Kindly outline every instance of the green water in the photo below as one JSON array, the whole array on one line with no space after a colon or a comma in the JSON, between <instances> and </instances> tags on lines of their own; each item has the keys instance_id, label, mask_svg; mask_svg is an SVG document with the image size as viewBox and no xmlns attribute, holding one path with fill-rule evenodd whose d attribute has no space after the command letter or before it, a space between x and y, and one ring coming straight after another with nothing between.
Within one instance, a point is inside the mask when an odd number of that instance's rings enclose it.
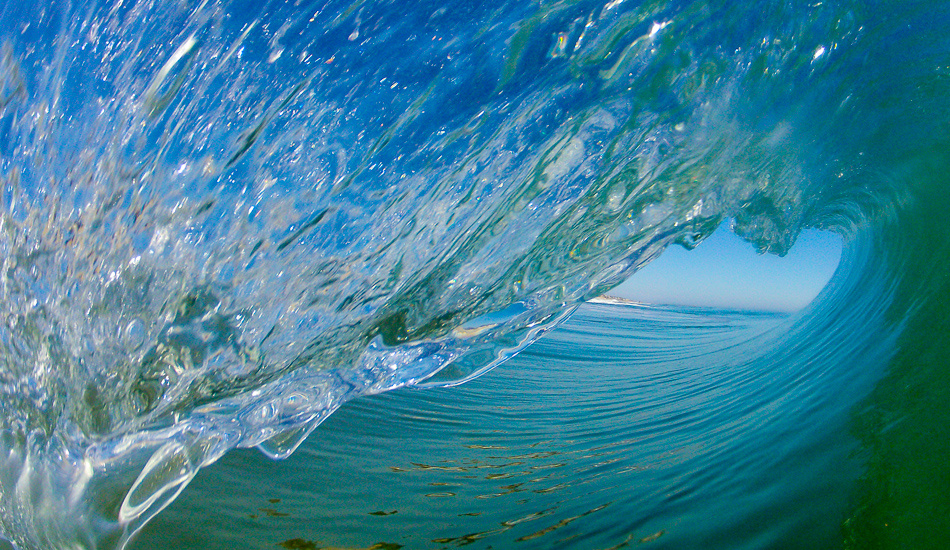
<instances>
[{"instance_id":1,"label":"green water","mask_svg":"<svg viewBox=\"0 0 950 550\"><path fill-rule=\"evenodd\" d=\"M894 342L855 338L846 346L830 337L813 347L788 342L802 329L798 317L710 310L594 305L582 308L570 321L499 369L465 386L445 390L405 391L354 401L335 413L287 462L275 463L249 452L235 453L199 476L184 495L140 535L133 548L274 548L366 548L384 544L416 548L619 548L648 543L657 548L839 548L865 471L861 442L850 434L851 411L881 376Z\"/></svg>"}]
</instances>

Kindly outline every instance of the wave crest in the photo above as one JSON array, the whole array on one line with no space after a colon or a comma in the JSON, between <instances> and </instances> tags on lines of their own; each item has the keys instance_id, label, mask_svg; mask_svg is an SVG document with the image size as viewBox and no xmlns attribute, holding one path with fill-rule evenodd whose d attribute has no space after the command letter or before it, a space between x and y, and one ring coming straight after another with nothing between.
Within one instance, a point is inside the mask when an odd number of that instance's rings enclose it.
<instances>
[{"instance_id":1,"label":"wave crest","mask_svg":"<svg viewBox=\"0 0 950 550\"><path fill-rule=\"evenodd\" d=\"M867 37L853 6L809 8L778 19L715 3L579 3L539 8L531 4L315 4L306 8L270 4L262 10L236 2L206 2L195 8L144 1L75 7L62 3L2 10L5 47L0 68L0 132L2 296L0 395L4 460L0 488L3 532L23 548L51 545L120 546L178 493L198 470L234 447L256 446L272 457L286 456L334 409L350 398L403 386L456 384L494 367L557 324L575 305L616 285L672 243L694 246L730 216L738 232L766 252L785 253L802 227L819 226L849 233L902 200L886 178L872 178L849 133L824 142L816 137L865 108L852 94L865 83L852 70Z\"/></svg>"}]
</instances>

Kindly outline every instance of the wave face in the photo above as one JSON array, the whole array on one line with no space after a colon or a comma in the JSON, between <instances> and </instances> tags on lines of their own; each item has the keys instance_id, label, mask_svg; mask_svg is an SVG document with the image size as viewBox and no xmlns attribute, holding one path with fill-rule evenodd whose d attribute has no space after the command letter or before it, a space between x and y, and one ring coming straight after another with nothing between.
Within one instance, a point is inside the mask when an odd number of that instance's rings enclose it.
<instances>
[{"instance_id":1,"label":"wave face","mask_svg":"<svg viewBox=\"0 0 950 550\"><path fill-rule=\"evenodd\" d=\"M299 548L492 548L600 550L650 544L650 548L724 550L841 548L841 524L862 465L856 439L848 436L849 409L869 393L893 349L893 340L879 337L858 344L829 337L824 345L799 345L801 324L786 315L672 307L584 304L560 326L497 369L459 388L391 392L348 402L317 429L286 463L274 463L252 452L233 452L197 476L186 492L141 531L129 548L196 550ZM823 334L837 335L826 317Z\"/></svg>"},{"instance_id":2,"label":"wave face","mask_svg":"<svg viewBox=\"0 0 950 550\"><path fill-rule=\"evenodd\" d=\"M350 398L405 386L453 385L499 365L567 316L575 305L616 285L672 243L694 246L730 216L738 233L762 250L782 254L806 226L836 230L850 239L853 258L821 300L820 326L835 319L835 334L846 339L873 325L887 338L904 330L891 365L858 429L872 454L867 492L852 535L858 541L884 518L903 517L889 533L912 533L921 516L892 510L893 501L944 505L935 495L898 494L887 482L911 471L901 448L937 458L939 447L922 444L947 426L919 403L945 404L937 385L946 327L948 236L945 228L948 71L945 5L921 3L885 3L583 2L299 3L121 1L77 4L57 1L6 3L0 9L0 256L3 262L0 334L0 532L20 548L117 548L178 495L198 471L235 447L257 447L270 457L287 457L317 424ZM926 429L894 430L895 421L919 417Z\"/></svg>"}]
</instances>

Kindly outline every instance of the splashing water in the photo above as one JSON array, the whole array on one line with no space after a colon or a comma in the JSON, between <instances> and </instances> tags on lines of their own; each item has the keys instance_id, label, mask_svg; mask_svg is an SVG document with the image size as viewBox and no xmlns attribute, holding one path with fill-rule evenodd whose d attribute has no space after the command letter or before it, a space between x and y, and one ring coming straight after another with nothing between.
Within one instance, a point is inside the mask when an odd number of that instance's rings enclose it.
<instances>
[{"instance_id":1,"label":"splashing water","mask_svg":"<svg viewBox=\"0 0 950 550\"><path fill-rule=\"evenodd\" d=\"M288 456L312 429L349 398L409 385L452 385L473 377L504 361L566 317L575 305L616 285L672 243L693 246L732 216L738 233L764 251L784 253L806 226L836 230L872 250L846 281L852 290L873 279L879 301L858 313L904 322L937 287L928 286L933 267L912 263L912 243L928 235L934 251L946 246L933 205L943 203L947 138L946 17L932 6L898 5L695 2L325 2L121 1L78 4L5 2L0 10L0 149L2 293L0 347L0 533L21 548L121 548L138 529L177 496L198 470L236 447L257 447L273 458Z\"/></svg>"}]
</instances>

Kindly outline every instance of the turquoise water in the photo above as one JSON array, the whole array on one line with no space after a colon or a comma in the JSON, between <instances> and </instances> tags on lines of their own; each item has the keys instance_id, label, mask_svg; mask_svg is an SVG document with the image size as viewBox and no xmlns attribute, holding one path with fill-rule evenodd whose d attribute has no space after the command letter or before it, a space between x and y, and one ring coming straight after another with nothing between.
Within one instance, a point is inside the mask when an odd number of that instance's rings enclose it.
<instances>
[{"instance_id":1,"label":"turquoise water","mask_svg":"<svg viewBox=\"0 0 950 550\"><path fill-rule=\"evenodd\" d=\"M946 228L950 140L949 6L940 2L511 1L477 2L91 1L54 1L0 3L0 537L21 549L146 547L154 537L193 534L181 510L228 505L258 543L294 545L461 544L469 534L491 532L500 546L560 541L589 548L639 544L767 547L944 548L950 537L948 378L950 233ZM845 242L842 262L827 289L800 313L781 319L710 312L616 310L578 305L607 292L674 244L696 247L728 218L737 234L764 253L785 254L805 229L835 231ZM506 506L481 510L470 503L504 486L480 472L461 489L418 489L420 483L461 483L459 472L414 466L513 459L534 444L564 454L563 479L523 491ZM263 469L296 480L295 468L335 478L306 491L293 482L248 501L240 481ZM322 511L356 511L351 528L326 530L298 519ZM366 506L366 475L385 487L392 506ZM365 540L343 540L374 525L385 530ZM618 463L587 456L616 448ZM231 530L219 529L206 545L223 544ZM434 502L457 509L435 515L424 511ZM372 441L405 433L411 441Z\"/></svg>"},{"instance_id":2,"label":"turquoise water","mask_svg":"<svg viewBox=\"0 0 950 550\"><path fill-rule=\"evenodd\" d=\"M715 310L602 305L584 305L569 321L501 367L464 386L445 390L403 391L352 401L328 419L286 463L275 463L248 451L229 455L197 477L185 494L143 531L131 548L306 548L365 548L381 543L414 548L621 548L647 542L658 548L840 548L843 526L856 500L855 486L864 469L858 441L849 430L849 411L880 377L893 343L876 341L860 347L830 345L821 349L783 350L793 335L794 320L788 316Z\"/></svg>"}]
</instances>

